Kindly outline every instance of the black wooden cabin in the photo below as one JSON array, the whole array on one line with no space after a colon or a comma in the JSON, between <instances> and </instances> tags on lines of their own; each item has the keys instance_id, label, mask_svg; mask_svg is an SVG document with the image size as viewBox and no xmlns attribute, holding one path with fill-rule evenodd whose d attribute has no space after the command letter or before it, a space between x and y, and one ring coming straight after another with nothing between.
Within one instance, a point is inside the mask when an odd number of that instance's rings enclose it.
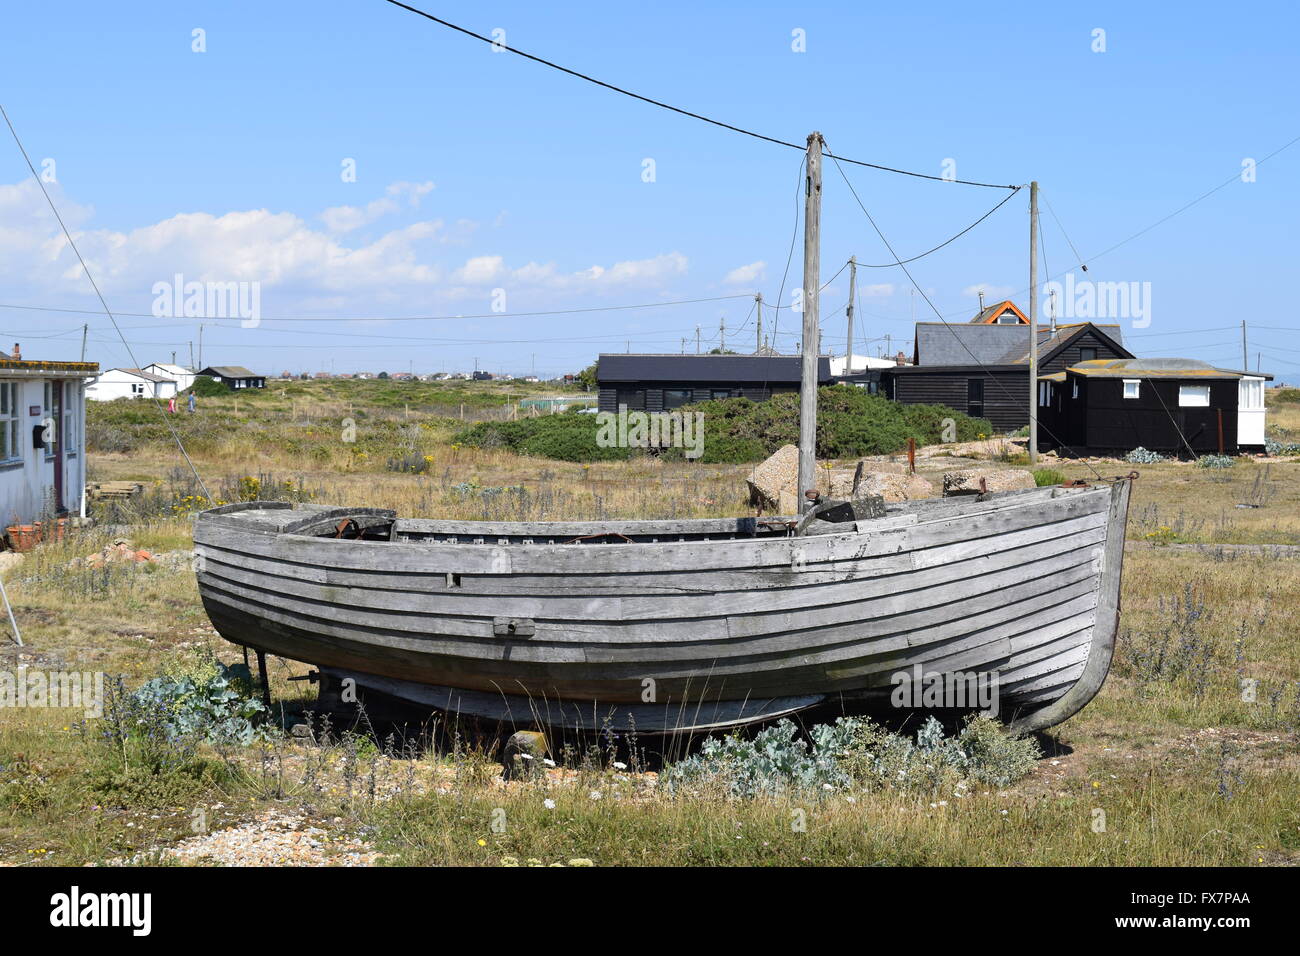
<instances>
[{"instance_id":1,"label":"black wooden cabin","mask_svg":"<svg viewBox=\"0 0 1300 956\"><path fill-rule=\"evenodd\" d=\"M608 353L598 358L599 411L617 412L620 406L636 411L663 411L707 400L741 397L761 402L780 392L799 391L801 376L801 357L796 355L662 354ZM825 386L832 383L828 356L818 358L818 383Z\"/></svg>"},{"instance_id":2,"label":"black wooden cabin","mask_svg":"<svg viewBox=\"0 0 1300 956\"><path fill-rule=\"evenodd\" d=\"M1090 360L1039 378L1039 447L1070 455L1124 455L1138 446L1167 455L1235 454L1263 450L1264 419L1263 385L1272 376L1214 368L1202 362L1185 359Z\"/></svg>"},{"instance_id":3,"label":"black wooden cabin","mask_svg":"<svg viewBox=\"0 0 1300 956\"><path fill-rule=\"evenodd\" d=\"M1011 431L1027 425L1030 384L1028 373L1029 331L1025 324L946 323L916 323L913 365L881 369L881 388L887 397L905 404L941 404L975 417L988 418L996 431ZM1060 371L1081 361L1134 357L1122 344L1120 326L1081 323L1051 328L1043 325L1038 331L1039 373Z\"/></svg>"}]
</instances>

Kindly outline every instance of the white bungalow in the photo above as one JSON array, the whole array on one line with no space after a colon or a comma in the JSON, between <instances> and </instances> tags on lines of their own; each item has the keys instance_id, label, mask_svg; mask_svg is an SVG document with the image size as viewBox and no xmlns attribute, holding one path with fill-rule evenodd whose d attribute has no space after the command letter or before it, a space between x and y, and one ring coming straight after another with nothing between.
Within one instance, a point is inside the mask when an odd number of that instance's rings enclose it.
<instances>
[{"instance_id":1,"label":"white bungalow","mask_svg":"<svg viewBox=\"0 0 1300 956\"><path fill-rule=\"evenodd\" d=\"M175 364L159 363L154 363L144 367L143 371L149 373L171 379L176 382L178 392L183 392L192 386L197 375L195 371Z\"/></svg>"},{"instance_id":2,"label":"white bungalow","mask_svg":"<svg viewBox=\"0 0 1300 956\"><path fill-rule=\"evenodd\" d=\"M120 398L148 398L167 399L178 394L177 382L172 378L136 368L117 368L104 371L86 388L87 398L97 401L109 401Z\"/></svg>"},{"instance_id":3,"label":"white bungalow","mask_svg":"<svg viewBox=\"0 0 1300 956\"><path fill-rule=\"evenodd\" d=\"M85 381L94 378L99 369L96 363L23 360L18 345L11 356L0 351L0 515L5 525L28 524L45 516L71 513L84 515L85 459Z\"/></svg>"}]
</instances>

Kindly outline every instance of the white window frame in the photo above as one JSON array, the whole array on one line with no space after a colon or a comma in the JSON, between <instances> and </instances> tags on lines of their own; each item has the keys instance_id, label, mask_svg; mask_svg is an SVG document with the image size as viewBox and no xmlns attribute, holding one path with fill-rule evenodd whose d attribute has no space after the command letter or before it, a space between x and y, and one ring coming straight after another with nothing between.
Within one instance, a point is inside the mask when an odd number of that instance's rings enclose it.
<instances>
[{"instance_id":1,"label":"white window frame","mask_svg":"<svg viewBox=\"0 0 1300 956\"><path fill-rule=\"evenodd\" d=\"M1125 379L1123 382L1123 390L1122 395L1125 400L1135 400L1140 398L1140 390L1141 380L1137 379ZM1132 386L1132 394L1130 394L1130 386Z\"/></svg>"},{"instance_id":2,"label":"white window frame","mask_svg":"<svg viewBox=\"0 0 1300 956\"><path fill-rule=\"evenodd\" d=\"M23 461L20 424L21 416L21 400L20 383L16 381L2 381L0 385L0 422L8 428L0 428L0 463L9 463Z\"/></svg>"},{"instance_id":3,"label":"white window frame","mask_svg":"<svg viewBox=\"0 0 1300 956\"><path fill-rule=\"evenodd\" d=\"M43 384L43 412L41 422L43 427L46 422L52 421L54 381L46 380ZM62 422L54 422L53 434L51 436L51 440L44 448L44 457L47 462L55 459L58 437L61 433Z\"/></svg>"},{"instance_id":4,"label":"white window frame","mask_svg":"<svg viewBox=\"0 0 1300 956\"><path fill-rule=\"evenodd\" d=\"M62 431L60 435L64 459L75 457L77 453L78 445L75 439L77 420L76 412L80 405L80 385L74 380L65 380L63 390L63 416Z\"/></svg>"},{"instance_id":5,"label":"white window frame","mask_svg":"<svg viewBox=\"0 0 1300 956\"><path fill-rule=\"evenodd\" d=\"M1211 390L1209 384L1203 385L1179 385L1178 402L1179 407L1209 407Z\"/></svg>"},{"instance_id":6,"label":"white window frame","mask_svg":"<svg viewBox=\"0 0 1300 956\"><path fill-rule=\"evenodd\" d=\"M1259 411L1265 409L1264 386L1264 380L1260 378L1244 377L1239 381L1239 410L1252 411ZM1257 397L1257 401L1249 400Z\"/></svg>"}]
</instances>

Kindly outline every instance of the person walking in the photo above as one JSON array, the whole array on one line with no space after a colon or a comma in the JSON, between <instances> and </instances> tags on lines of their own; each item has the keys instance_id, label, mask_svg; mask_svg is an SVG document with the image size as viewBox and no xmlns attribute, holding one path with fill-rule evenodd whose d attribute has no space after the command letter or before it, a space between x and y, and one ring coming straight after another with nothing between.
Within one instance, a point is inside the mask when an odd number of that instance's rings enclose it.
<instances>
[{"instance_id":1,"label":"person walking","mask_svg":"<svg viewBox=\"0 0 1300 956\"><path fill-rule=\"evenodd\" d=\"M169 398L168 409L169 413L175 414L176 410L176 399L174 395Z\"/></svg>"},{"instance_id":2,"label":"person walking","mask_svg":"<svg viewBox=\"0 0 1300 956\"><path fill-rule=\"evenodd\" d=\"M196 405L196 398L195 394L192 390L188 396L188 410L191 414L195 411Z\"/></svg>"}]
</instances>

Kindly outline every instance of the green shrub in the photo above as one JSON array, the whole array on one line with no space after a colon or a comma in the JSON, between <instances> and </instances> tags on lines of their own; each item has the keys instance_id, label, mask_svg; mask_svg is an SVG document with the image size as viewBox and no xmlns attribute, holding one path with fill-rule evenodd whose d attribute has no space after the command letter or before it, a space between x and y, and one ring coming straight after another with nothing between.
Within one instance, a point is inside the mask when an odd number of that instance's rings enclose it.
<instances>
[{"instance_id":1,"label":"green shrub","mask_svg":"<svg viewBox=\"0 0 1300 956\"><path fill-rule=\"evenodd\" d=\"M920 445L935 444L949 437L966 442L992 434L992 424L937 405L902 405L852 386L832 386L819 389L817 451L819 459L848 458L901 452L911 437ZM682 415L700 413L703 417L702 463L742 463L762 460L782 446L798 442L799 396L793 392L779 394L762 403L743 398L711 400L677 410ZM482 423L458 432L453 441L479 447L504 447L519 453L572 461L620 460L643 452L638 449L598 447L596 440L603 416L571 413L502 423ZM685 458L684 448L662 449L666 458ZM950 423L956 436L944 436Z\"/></svg>"},{"instance_id":2,"label":"green shrub","mask_svg":"<svg viewBox=\"0 0 1300 956\"><path fill-rule=\"evenodd\" d=\"M1038 487L1050 486L1062 484L1067 480L1064 474L1054 469L1041 468L1033 471L1033 476Z\"/></svg>"},{"instance_id":3,"label":"green shrub","mask_svg":"<svg viewBox=\"0 0 1300 956\"><path fill-rule=\"evenodd\" d=\"M197 376L192 385L187 391L192 391L197 397L222 397L231 395L232 390L218 380L208 376Z\"/></svg>"},{"instance_id":4,"label":"green shrub","mask_svg":"<svg viewBox=\"0 0 1300 956\"><path fill-rule=\"evenodd\" d=\"M1226 455L1207 455L1200 457L1197 461L1197 466L1206 469L1223 469L1231 467L1235 465L1235 459Z\"/></svg>"},{"instance_id":5,"label":"green shrub","mask_svg":"<svg viewBox=\"0 0 1300 956\"><path fill-rule=\"evenodd\" d=\"M1142 464L1152 464L1164 461L1165 457L1157 452L1146 449L1142 446L1138 446L1125 456L1125 461L1129 463Z\"/></svg>"},{"instance_id":6,"label":"green shrub","mask_svg":"<svg viewBox=\"0 0 1300 956\"><path fill-rule=\"evenodd\" d=\"M667 767L659 781L671 793L720 793L737 799L786 794L816 796L833 793L888 790L929 794L971 781L1001 788L1028 774L1041 753L1033 740L1010 737L1003 726L985 715L971 716L958 734L947 738L935 717L928 718L913 738L889 732L865 717L840 717L833 723L810 728L811 749L800 737L796 724L783 719L747 740L735 735L706 738L699 753Z\"/></svg>"}]
</instances>

